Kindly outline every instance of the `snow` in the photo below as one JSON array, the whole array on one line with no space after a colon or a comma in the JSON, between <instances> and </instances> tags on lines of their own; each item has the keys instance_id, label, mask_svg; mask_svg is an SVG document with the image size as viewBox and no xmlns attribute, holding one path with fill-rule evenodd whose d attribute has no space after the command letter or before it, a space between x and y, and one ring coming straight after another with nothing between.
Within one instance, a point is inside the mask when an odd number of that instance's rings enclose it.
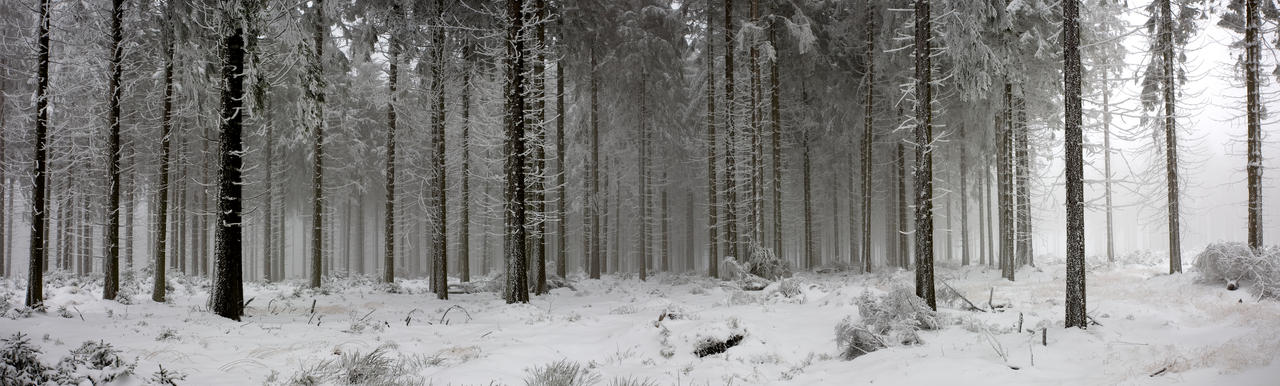
<instances>
[{"instance_id":1,"label":"snow","mask_svg":"<svg viewBox=\"0 0 1280 386\"><path fill-rule=\"evenodd\" d=\"M356 352L367 353L383 346L395 358L417 359L418 366L408 367L424 382L440 384L524 384L528 369L564 359L584 365L606 382L622 376L664 384L882 384L907 385L970 384L1191 384L1274 385L1280 370L1280 302L1255 300L1249 293L1198 283L1195 273L1167 275L1163 264L1094 265L1087 280L1090 316L1099 323L1086 330L1063 329L1064 266L1059 263L1020 270L1017 283L1000 280L998 270L939 263L938 276L982 309L995 305L1001 312L966 311L962 300L939 298L939 330L918 332L924 344L909 346L895 344L850 361L840 360L833 329L846 316L859 321L857 301L862 295L878 296L911 283L911 271L861 275L849 273L796 274L785 287L776 283L762 291L743 292L730 283L690 276L660 274L643 283L627 276L609 276L601 280L579 280L527 304L507 305L494 293L452 294L448 302L435 299L424 280L399 280L396 294L368 279L339 279L318 292L302 288L304 281L246 285L246 299L253 298L241 323L206 313L207 288L183 276L171 281L170 303L151 303L148 282L132 282L125 290L133 304L99 300L100 283L63 277L50 279L48 311L22 318L9 311L0 321L0 335L29 334L46 362L54 362L85 341L106 341L139 363L133 384L157 371L159 365L188 375L184 384L281 384L308 366ZM706 338L724 339L733 334L745 335L739 345L701 359L692 353ZM23 297L25 282L0 281L0 296L17 305ZM1047 346L1041 345L1040 329L1047 331Z\"/></svg>"}]
</instances>

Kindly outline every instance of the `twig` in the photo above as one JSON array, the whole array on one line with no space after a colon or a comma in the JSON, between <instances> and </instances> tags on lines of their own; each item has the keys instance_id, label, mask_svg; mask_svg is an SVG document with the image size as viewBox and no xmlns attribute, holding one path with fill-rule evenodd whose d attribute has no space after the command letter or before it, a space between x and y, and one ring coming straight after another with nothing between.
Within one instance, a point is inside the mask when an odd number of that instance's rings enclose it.
<instances>
[{"instance_id":1,"label":"twig","mask_svg":"<svg viewBox=\"0 0 1280 386\"><path fill-rule=\"evenodd\" d=\"M1160 375L1164 373L1168 370L1168 367L1167 366L1163 368L1150 375L1149 377L1155 377Z\"/></svg>"},{"instance_id":2,"label":"twig","mask_svg":"<svg viewBox=\"0 0 1280 386\"><path fill-rule=\"evenodd\" d=\"M313 299L313 302L310 309L310 313L313 314L315 313L315 309L317 301L316 299Z\"/></svg>"},{"instance_id":3,"label":"twig","mask_svg":"<svg viewBox=\"0 0 1280 386\"><path fill-rule=\"evenodd\" d=\"M416 308L409 312L405 319L405 325L409 327L413 313L421 310Z\"/></svg>"},{"instance_id":4,"label":"twig","mask_svg":"<svg viewBox=\"0 0 1280 386\"><path fill-rule=\"evenodd\" d=\"M987 310L979 308L972 302L961 294L958 290L951 286L944 280L940 280L944 286L945 286L967 303L970 309L984 312L988 312Z\"/></svg>"},{"instance_id":5,"label":"twig","mask_svg":"<svg viewBox=\"0 0 1280 386\"><path fill-rule=\"evenodd\" d=\"M995 308L993 304L994 287L991 287L990 289L988 302L989 308L990 308L994 311Z\"/></svg>"},{"instance_id":6,"label":"twig","mask_svg":"<svg viewBox=\"0 0 1280 386\"><path fill-rule=\"evenodd\" d=\"M78 307L73 307L76 311L83 323L85 320L83 316L83 315L79 309L78 311Z\"/></svg>"},{"instance_id":7,"label":"twig","mask_svg":"<svg viewBox=\"0 0 1280 386\"><path fill-rule=\"evenodd\" d=\"M449 307L442 315L440 319L441 324L445 323L445 319L450 311L456 308L460 310L466 314L468 322L472 320L472 318L468 311L456 304Z\"/></svg>"}]
</instances>

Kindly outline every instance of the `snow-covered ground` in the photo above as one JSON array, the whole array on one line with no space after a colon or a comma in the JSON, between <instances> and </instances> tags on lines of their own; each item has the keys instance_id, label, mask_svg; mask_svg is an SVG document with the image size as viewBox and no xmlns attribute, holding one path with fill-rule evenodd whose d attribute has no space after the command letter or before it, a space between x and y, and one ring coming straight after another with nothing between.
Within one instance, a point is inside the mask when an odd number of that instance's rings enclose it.
<instances>
[{"instance_id":1,"label":"snow-covered ground","mask_svg":"<svg viewBox=\"0 0 1280 386\"><path fill-rule=\"evenodd\" d=\"M1196 283L1196 274L1167 275L1162 265L1094 266L1088 278L1088 310L1097 324L1087 330L1063 329L1063 264L1021 269L1016 282L1000 280L998 271L976 267L960 268L945 262L938 269L940 278L983 309L995 304L1002 312L967 311L963 301L945 296L939 300L941 330L920 332L923 345L889 347L848 361L840 359L833 328L845 317L859 318L857 298L911 285L911 271L863 275L845 273L797 274L786 292L776 283L763 291L747 292L708 278L659 274L642 283L630 276L578 281L524 304L508 305L496 293L454 294L449 301L436 300L423 280L400 281L394 294L387 286L356 279L337 280L318 292L300 288L301 282L246 286L246 298L253 298L241 323L204 312L207 289L186 278L174 279L169 303L150 302L149 283L138 283L126 291L132 304L100 300L98 284L62 278L48 288L48 311L17 319L11 309L0 320L0 336L23 331L42 349L45 361L53 363L86 340L109 342L138 363L136 384L162 366L188 375L183 384L281 384L348 357L378 349L406 383L523 385L531 369L561 360L579 364L605 383L623 377L661 385L832 384L948 385L1043 384L1083 385L1126 384L1277 385L1280 377L1280 302L1255 300L1247 291L1227 291L1222 286ZM732 334L743 334L742 342L722 353L699 358L692 353L704 337L723 339ZM25 283L0 282L0 296L20 304ZM1047 345L1042 345L1041 328L1047 332Z\"/></svg>"}]
</instances>

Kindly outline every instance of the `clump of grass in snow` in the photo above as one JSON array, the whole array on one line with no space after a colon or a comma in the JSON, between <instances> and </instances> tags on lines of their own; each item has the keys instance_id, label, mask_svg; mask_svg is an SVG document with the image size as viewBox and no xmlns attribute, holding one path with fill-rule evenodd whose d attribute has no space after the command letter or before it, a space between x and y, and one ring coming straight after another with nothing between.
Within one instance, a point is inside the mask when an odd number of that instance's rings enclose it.
<instances>
[{"instance_id":1,"label":"clump of grass in snow","mask_svg":"<svg viewBox=\"0 0 1280 386\"><path fill-rule=\"evenodd\" d=\"M529 386L584 386L597 384L600 380L600 376L592 371L592 369L579 363L565 360L560 360L544 365L526 369L525 383Z\"/></svg>"},{"instance_id":2,"label":"clump of grass in snow","mask_svg":"<svg viewBox=\"0 0 1280 386\"><path fill-rule=\"evenodd\" d=\"M644 378L620 377L611 380L608 384L610 386L658 386L658 383L650 379Z\"/></svg>"},{"instance_id":3,"label":"clump of grass in snow","mask_svg":"<svg viewBox=\"0 0 1280 386\"><path fill-rule=\"evenodd\" d=\"M292 385L320 385L324 384L388 386L395 385L422 384L423 382L416 374L421 362L400 357L390 356L390 346L383 345L367 353L354 352L342 354L337 360L324 360L302 369L291 377L285 384Z\"/></svg>"}]
</instances>

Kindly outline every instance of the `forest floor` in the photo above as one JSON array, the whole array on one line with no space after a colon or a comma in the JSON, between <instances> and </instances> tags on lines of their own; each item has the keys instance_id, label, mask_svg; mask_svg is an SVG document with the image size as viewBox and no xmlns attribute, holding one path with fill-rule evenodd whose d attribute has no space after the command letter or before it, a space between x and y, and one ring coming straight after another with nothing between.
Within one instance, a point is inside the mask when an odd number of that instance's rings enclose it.
<instances>
[{"instance_id":1,"label":"forest floor","mask_svg":"<svg viewBox=\"0 0 1280 386\"><path fill-rule=\"evenodd\" d=\"M308 378L334 384L339 377L361 380L353 369L391 371L389 384L525 384L534 369L562 360L579 366L605 383L622 377L658 385L853 384L930 385L955 384L1186 384L1275 385L1280 369L1280 302L1256 300L1248 291L1227 291L1222 285L1197 283L1195 273L1168 275L1163 265L1092 265L1087 282L1089 316L1098 323L1085 330L1063 328L1064 266L1058 263L1020 269L1015 282L1000 279L998 270L941 262L938 277L981 308L1000 312L973 311L953 295L939 299L940 330L920 332L921 345L895 345L848 361L840 359L834 338L834 326L846 317L859 318L857 298L912 285L912 272L796 274L785 291L776 283L762 291L745 291L707 278L659 274L642 283L629 276L608 276L602 280L578 280L526 304L508 305L495 293L452 294L447 301L437 300L422 280L401 280L394 289L359 278L334 280L319 291L301 288L303 281L246 285L245 299L252 299L240 323L206 313L207 285L182 276L172 280L169 303L150 302L148 281L125 288L126 303L101 300L98 283L61 276L50 279L46 312L22 317L7 307L0 321L0 336L22 331L43 351L42 359L52 363L85 341L105 341L137 361L136 384L162 366L188 376L181 384L286 384ZM706 337L723 339L734 333L744 338L722 354L694 356L695 346ZM26 283L0 280L0 299L20 305Z\"/></svg>"}]
</instances>

